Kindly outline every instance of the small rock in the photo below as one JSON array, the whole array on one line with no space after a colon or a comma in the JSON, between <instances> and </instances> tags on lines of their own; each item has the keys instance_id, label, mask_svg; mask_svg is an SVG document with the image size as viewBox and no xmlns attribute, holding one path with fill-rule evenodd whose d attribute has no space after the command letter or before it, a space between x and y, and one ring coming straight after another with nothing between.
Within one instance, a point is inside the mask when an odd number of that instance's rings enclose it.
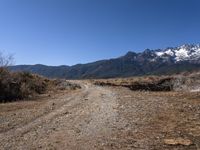
<instances>
[{"instance_id":1,"label":"small rock","mask_svg":"<svg viewBox=\"0 0 200 150\"><path fill-rule=\"evenodd\" d=\"M164 143L168 145L181 145L188 146L193 144L191 140L187 139L180 138L177 138L173 139L164 139Z\"/></svg>"},{"instance_id":2,"label":"small rock","mask_svg":"<svg viewBox=\"0 0 200 150\"><path fill-rule=\"evenodd\" d=\"M81 131L80 129L76 128L75 127L75 132L78 133L82 132Z\"/></svg>"},{"instance_id":3,"label":"small rock","mask_svg":"<svg viewBox=\"0 0 200 150\"><path fill-rule=\"evenodd\" d=\"M53 131L57 130L55 129L57 128L52 128Z\"/></svg>"},{"instance_id":4,"label":"small rock","mask_svg":"<svg viewBox=\"0 0 200 150\"><path fill-rule=\"evenodd\" d=\"M65 115L70 113L67 111L63 113L65 114Z\"/></svg>"},{"instance_id":5,"label":"small rock","mask_svg":"<svg viewBox=\"0 0 200 150\"><path fill-rule=\"evenodd\" d=\"M131 98L131 95L125 95L124 98Z\"/></svg>"},{"instance_id":6,"label":"small rock","mask_svg":"<svg viewBox=\"0 0 200 150\"><path fill-rule=\"evenodd\" d=\"M39 144L38 148L42 148L41 144L40 146Z\"/></svg>"},{"instance_id":7,"label":"small rock","mask_svg":"<svg viewBox=\"0 0 200 150\"><path fill-rule=\"evenodd\" d=\"M160 139L160 137L158 136L155 138Z\"/></svg>"}]
</instances>

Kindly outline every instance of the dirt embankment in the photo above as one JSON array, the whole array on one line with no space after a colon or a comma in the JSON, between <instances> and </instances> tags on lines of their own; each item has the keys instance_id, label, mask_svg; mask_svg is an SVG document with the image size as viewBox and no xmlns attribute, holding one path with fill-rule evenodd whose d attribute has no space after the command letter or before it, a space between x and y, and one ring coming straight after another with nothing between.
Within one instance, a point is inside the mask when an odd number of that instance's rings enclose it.
<instances>
[{"instance_id":1,"label":"dirt embankment","mask_svg":"<svg viewBox=\"0 0 200 150\"><path fill-rule=\"evenodd\" d=\"M139 77L129 78L122 78L112 79L92 80L92 81L95 85L106 86L118 86L127 87L132 90L135 91L190 91L194 92L196 91L200 91L200 73L194 73L192 74L185 74L170 76L160 76L162 77L156 76Z\"/></svg>"},{"instance_id":2,"label":"dirt embankment","mask_svg":"<svg viewBox=\"0 0 200 150\"><path fill-rule=\"evenodd\" d=\"M105 80L95 81L94 83L95 85L106 86L120 86L127 87L132 90L135 91L172 91L173 89L173 78L168 77L168 78L155 79L143 80L138 80L133 81L126 79L115 79L115 81L111 80ZM120 80L118 81L116 83L116 80ZM123 81L120 81L121 80Z\"/></svg>"},{"instance_id":3,"label":"dirt embankment","mask_svg":"<svg viewBox=\"0 0 200 150\"><path fill-rule=\"evenodd\" d=\"M5 68L0 68L0 103L5 102L18 101L24 99L29 100L27 99L32 99L37 96L43 94L47 94L51 91L55 92L59 90L71 89L75 89L80 88L79 85L76 85L71 83L64 80L52 79L50 79L37 75L26 72L11 72Z\"/></svg>"}]
</instances>

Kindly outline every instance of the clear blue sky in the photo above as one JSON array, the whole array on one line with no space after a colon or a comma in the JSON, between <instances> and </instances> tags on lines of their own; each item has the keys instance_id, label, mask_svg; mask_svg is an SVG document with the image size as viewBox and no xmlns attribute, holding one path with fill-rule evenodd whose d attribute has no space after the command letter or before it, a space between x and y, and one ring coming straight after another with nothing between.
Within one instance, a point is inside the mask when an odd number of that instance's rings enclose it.
<instances>
[{"instance_id":1,"label":"clear blue sky","mask_svg":"<svg viewBox=\"0 0 200 150\"><path fill-rule=\"evenodd\" d=\"M117 57L123 55L128 51L141 51L147 48L153 49L158 48L164 48L170 46L176 46L187 43L200 43L200 0L0 0L0 50L15 54L16 64L37 64L37 63L49 65L71 65L79 63L84 63L106 58Z\"/></svg>"}]
</instances>

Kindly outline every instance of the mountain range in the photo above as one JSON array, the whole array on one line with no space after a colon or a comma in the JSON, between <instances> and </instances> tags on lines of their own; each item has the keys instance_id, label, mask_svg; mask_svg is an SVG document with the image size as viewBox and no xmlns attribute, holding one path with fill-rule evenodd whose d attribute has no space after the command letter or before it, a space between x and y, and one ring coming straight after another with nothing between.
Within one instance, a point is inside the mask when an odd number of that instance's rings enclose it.
<instances>
[{"instance_id":1,"label":"mountain range","mask_svg":"<svg viewBox=\"0 0 200 150\"><path fill-rule=\"evenodd\" d=\"M26 71L42 75L47 77L54 78L76 79L97 78L102 78L125 77L135 76L152 75L162 75L178 73L186 71L200 71L200 45L198 44L194 45L190 44L186 44L178 47L170 47L163 49L159 49L153 50L147 49L142 52L137 53L130 51L123 56L116 58L106 60L102 60L90 63L84 64L79 64L72 66L47 66L39 64L35 65L22 65L10 66L9 69L13 71Z\"/></svg>"}]
</instances>

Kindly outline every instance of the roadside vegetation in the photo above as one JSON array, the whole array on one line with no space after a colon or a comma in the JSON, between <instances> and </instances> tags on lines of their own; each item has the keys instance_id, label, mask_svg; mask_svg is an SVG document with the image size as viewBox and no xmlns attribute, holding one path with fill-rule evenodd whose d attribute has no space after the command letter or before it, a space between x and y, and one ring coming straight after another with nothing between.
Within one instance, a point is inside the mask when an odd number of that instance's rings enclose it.
<instances>
[{"instance_id":1,"label":"roadside vegetation","mask_svg":"<svg viewBox=\"0 0 200 150\"><path fill-rule=\"evenodd\" d=\"M96 80L93 82L97 85L106 86L121 86L130 88L132 90L139 90L144 91L142 90L149 91L171 91L173 87L172 86L172 82L170 82L174 79L171 77L164 77L151 76L147 77L143 77L125 78L112 79L104 80Z\"/></svg>"},{"instance_id":2,"label":"roadside vegetation","mask_svg":"<svg viewBox=\"0 0 200 150\"><path fill-rule=\"evenodd\" d=\"M166 76L152 76L138 77L126 78L106 79L92 80L92 81L95 85L106 86L121 86L129 88L130 90L137 91L199 91L200 89L200 72L194 72L192 73L184 73L176 75Z\"/></svg>"},{"instance_id":3,"label":"roadside vegetation","mask_svg":"<svg viewBox=\"0 0 200 150\"><path fill-rule=\"evenodd\" d=\"M26 98L30 98L34 96L36 94L41 94L47 91L52 84L54 83L49 80L39 76L24 72L14 73L10 72L5 68L0 68L0 94L1 92L0 98L0 102L5 102L22 99Z\"/></svg>"},{"instance_id":4,"label":"roadside vegetation","mask_svg":"<svg viewBox=\"0 0 200 150\"><path fill-rule=\"evenodd\" d=\"M26 72L11 72L9 71L5 68L0 68L0 102L6 102L15 101L23 99L28 99L33 98L38 95L47 93L50 91L67 90L75 90L79 88L80 88L80 86L75 84L73 84L64 80L52 79L50 79L37 75Z\"/></svg>"}]
</instances>

